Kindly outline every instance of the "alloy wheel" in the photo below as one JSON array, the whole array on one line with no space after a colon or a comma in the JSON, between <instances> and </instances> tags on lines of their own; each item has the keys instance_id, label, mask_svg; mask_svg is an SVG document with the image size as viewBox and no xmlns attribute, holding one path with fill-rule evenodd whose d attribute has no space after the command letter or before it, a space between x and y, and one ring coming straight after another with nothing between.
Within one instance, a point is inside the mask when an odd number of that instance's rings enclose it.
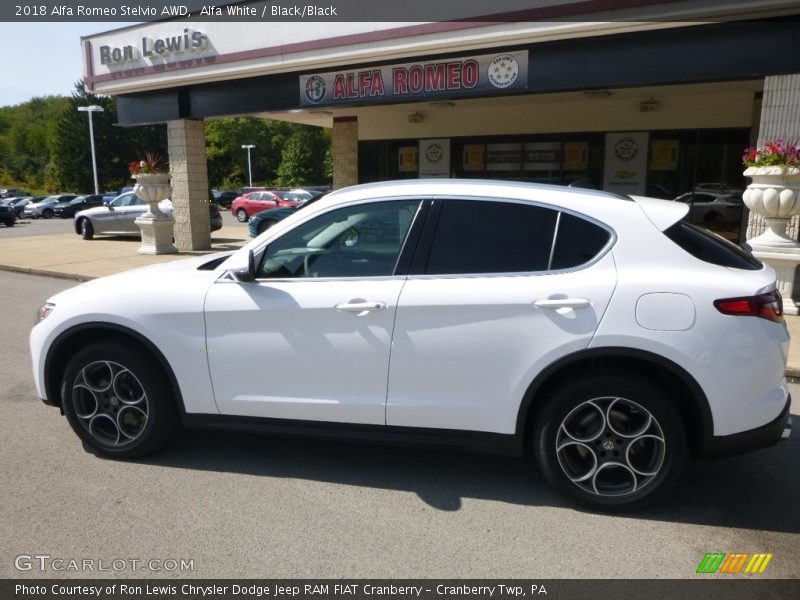
<instances>
[{"instance_id":1,"label":"alloy wheel","mask_svg":"<svg viewBox=\"0 0 800 600\"><path fill-rule=\"evenodd\" d=\"M117 447L124 446L136 440L144 432L149 416L149 402L143 386L136 376L127 368L119 363L108 361L96 361L87 365L80 370L72 385L72 401L75 415L80 423L92 437L106 446Z\"/></svg>"},{"instance_id":2,"label":"alloy wheel","mask_svg":"<svg viewBox=\"0 0 800 600\"><path fill-rule=\"evenodd\" d=\"M570 411L560 424L556 437L556 454L560 467L571 482L586 492L597 496L614 497L632 494L647 486L655 479L664 463L666 449L665 436L661 426L652 413L637 403L621 397L600 397L585 401Z\"/></svg>"}]
</instances>

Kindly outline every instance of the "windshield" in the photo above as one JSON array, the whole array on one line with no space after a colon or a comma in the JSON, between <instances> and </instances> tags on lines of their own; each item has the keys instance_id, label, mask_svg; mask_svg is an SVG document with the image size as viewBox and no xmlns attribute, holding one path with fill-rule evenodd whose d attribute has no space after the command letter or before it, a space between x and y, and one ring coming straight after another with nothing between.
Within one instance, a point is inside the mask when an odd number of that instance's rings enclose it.
<instances>
[{"instance_id":1,"label":"windshield","mask_svg":"<svg viewBox=\"0 0 800 600\"><path fill-rule=\"evenodd\" d=\"M79 196L68 202L72 205L77 204L78 204L82 202L86 199L86 196Z\"/></svg>"}]
</instances>

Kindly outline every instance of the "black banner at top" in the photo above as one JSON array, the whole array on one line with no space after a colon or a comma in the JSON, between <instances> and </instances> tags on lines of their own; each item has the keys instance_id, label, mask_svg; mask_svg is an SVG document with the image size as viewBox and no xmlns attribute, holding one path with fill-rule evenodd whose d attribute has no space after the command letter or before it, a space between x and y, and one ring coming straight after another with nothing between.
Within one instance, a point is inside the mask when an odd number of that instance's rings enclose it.
<instances>
[{"instance_id":1,"label":"black banner at top","mask_svg":"<svg viewBox=\"0 0 800 600\"><path fill-rule=\"evenodd\" d=\"M729 0L717 3L725 9L715 10L715 1L698 7L689 2L674 0L501 0L401 0L271 0L236 2L213 2L198 0L69 0L12 0L0 3L0 21L13 22L144 22L176 19L197 22L222 21L257 22L435 22L458 21L494 22L553 21L561 22L598 21L712 21L737 18L737 14L752 18L763 12L764 16L775 16L781 3L776 0Z\"/></svg>"}]
</instances>

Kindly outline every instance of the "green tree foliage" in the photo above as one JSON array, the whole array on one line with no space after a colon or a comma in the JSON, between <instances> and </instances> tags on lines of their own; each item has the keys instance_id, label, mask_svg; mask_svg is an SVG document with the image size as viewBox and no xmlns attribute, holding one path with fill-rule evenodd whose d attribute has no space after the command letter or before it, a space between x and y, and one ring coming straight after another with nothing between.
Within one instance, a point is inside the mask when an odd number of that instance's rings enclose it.
<instances>
[{"instance_id":1,"label":"green tree foliage","mask_svg":"<svg viewBox=\"0 0 800 600\"><path fill-rule=\"evenodd\" d=\"M146 152L154 152L167 160L168 154L165 125L124 128L117 126L116 102L113 98L87 93L79 80L70 97L34 98L23 104L0 108L0 185L21 187L34 190L88 192L94 188L87 112L78 112L78 106L99 105L105 110L92 114L100 191L113 190L130 183L128 166L131 161L141 159ZM251 151L253 179L255 185L285 185L324 184L330 181L330 132L324 129L254 117L235 117L209 120L205 124L209 179L212 188L235 189L248 184L247 152L240 146L247 143L257 146Z\"/></svg>"},{"instance_id":2,"label":"green tree foliage","mask_svg":"<svg viewBox=\"0 0 800 600\"><path fill-rule=\"evenodd\" d=\"M39 189L43 187L46 166L51 161L51 157L58 138L56 123L67 105L68 99L63 97L50 96L34 98L22 104L0 108L0 185L17 185L28 188Z\"/></svg>"},{"instance_id":3,"label":"green tree foliage","mask_svg":"<svg viewBox=\"0 0 800 600\"><path fill-rule=\"evenodd\" d=\"M305 126L295 126L292 134L284 146L281 157L281 162L277 172L277 185L291 187L309 185L319 185L328 182L326 163L329 146L329 140L324 130L320 128Z\"/></svg>"},{"instance_id":4,"label":"green tree foliage","mask_svg":"<svg viewBox=\"0 0 800 600\"><path fill-rule=\"evenodd\" d=\"M253 117L234 117L207 121L205 125L209 179L210 186L217 188L228 189L249 185L247 152L241 145L250 144L256 145L251 151L253 185L298 185L302 174L306 183L324 184L329 180L324 174L324 156L330 144L329 137L319 128ZM292 167L286 167L281 163L291 161Z\"/></svg>"},{"instance_id":5,"label":"green tree foliage","mask_svg":"<svg viewBox=\"0 0 800 600\"><path fill-rule=\"evenodd\" d=\"M163 157L167 157L166 126L153 126L126 128L114 126L117 121L116 102L111 98L86 92L82 83L78 81L66 108L57 123L58 136L53 158L56 173L62 189L83 192L94 190L88 120L87 113L77 111L79 106L100 105L104 111L92 113L99 186L101 191L117 189L129 180L128 164L143 157L145 152L154 152Z\"/></svg>"}]
</instances>

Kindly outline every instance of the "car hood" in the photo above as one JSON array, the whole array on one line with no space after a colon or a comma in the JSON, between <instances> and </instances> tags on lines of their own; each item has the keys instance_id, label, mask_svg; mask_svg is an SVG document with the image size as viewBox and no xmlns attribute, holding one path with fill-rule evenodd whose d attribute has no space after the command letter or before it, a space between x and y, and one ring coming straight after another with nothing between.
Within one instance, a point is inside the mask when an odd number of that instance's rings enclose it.
<instances>
[{"instance_id":1,"label":"car hood","mask_svg":"<svg viewBox=\"0 0 800 600\"><path fill-rule=\"evenodd\" d=\"M229 257L234 251L228 251L172 261L139 268L91 280L57 294L48 300L58 305L62 301L68 301L77 295L85 298L87 289L92 292L92 296L97 298L101 304L107 304L114 295L129 295L133 289L143 300L148 297L157 303L162 292L168 289L188 289L193 287L192 283L212 283L220 274L214 269L201 269L200 267L217 259ZM96 294L100 287L107 290L109 294Z\"/></svg>"}]
</instances>

